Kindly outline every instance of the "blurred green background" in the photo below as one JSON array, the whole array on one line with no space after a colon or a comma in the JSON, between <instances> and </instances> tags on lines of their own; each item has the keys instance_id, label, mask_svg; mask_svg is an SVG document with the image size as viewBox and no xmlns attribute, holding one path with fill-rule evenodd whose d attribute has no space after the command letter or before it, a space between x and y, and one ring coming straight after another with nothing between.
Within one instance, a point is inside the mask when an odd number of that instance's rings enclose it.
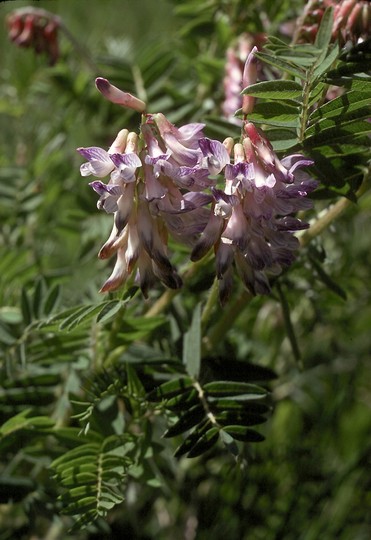
<instances>
[{"instance_id":1,"label":"blurred green background","mask_svg":"<svg viewBox=\"0 0 371 540\"><path fill-rule=\"evenodd\" d=\"M307 262L306 250L282 283L290 305L303 365L295 363L276 298L257 299L242 313L224 344L239 356L272 368L279 374L272 393L276 402L273 418L264 429L266 440L249 455L249 467L240 471L224 451L212 456L170 464L160 488L133 484L126 501L110 519L111 529L64 534L61 538L195 539L268 540L368 540L371 536L371 377L370 230L371 198L369 194L353 206L310 247L324 254L325 270L346 294L345 299L324 285ZM213 19L202 21L189 33L192 17L175 11L183 2L159 0L57 0L34 2L33 6L56 12L83 49L82 54L61 34L61 59L54 67L48 67L46 58L26 49L19 49L8 41L4 22L6 14L31 2L1 2L0 9L0 299L2 307L18 307L22 286L32 290L39 277L62 286L61 308L99 299L98 290L108 272L107 264L97 260L96 253L110 231L111 218L96 211L96 198L79 174L80 158L75 149L80 146L107 146L120 128L137 125L138 117L105 101L94 88L94 78L99 74L132 93L144 91L153 111L164 111L174 122L201 121L209 114L220 112L225 49L241 28L254 26L259 9L273 16L273 31L286 16L298 12L303 2L236 2L210 2ZM0 540L31 537L24 511L0 504ZM48 530L52 517L39 523L40 531ZM229 24L227 15L235 17L235 27ZM24 532L15 533L19 523ZM8 468L5 459L0 472Z\"/></svg>"}]
</instances>

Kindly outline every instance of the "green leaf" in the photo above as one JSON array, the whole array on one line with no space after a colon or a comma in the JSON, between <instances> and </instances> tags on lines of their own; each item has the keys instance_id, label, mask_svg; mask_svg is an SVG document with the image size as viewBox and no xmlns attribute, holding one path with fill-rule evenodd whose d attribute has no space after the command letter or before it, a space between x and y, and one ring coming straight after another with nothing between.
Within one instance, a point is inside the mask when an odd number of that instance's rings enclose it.
<instances>
[{"instance_id":1,"label":"green leaf","mask_svg":"<svg viewBox=\"0 0 371 540\"><path fill-rule=\"evenodd\" d=\"M188 458L197 457L203 454L210 449L215 445L219 438L219 428L215 427L210 428L205 434L200 437L198 441L191 449L188 453Z\"/></svg>"},{"instance_id":2,"label":"green leaf","mask_svg":"<svg viewBox=\"0 0 371 540\"><path fill-rule=\"evenodd\" d=\"M195 307L189 332L185 332L183 344L183 362L189 375L197 378L199 373L201 361L201 305L200 303Z\"/></svg>"},{"instance_id":3,"label":"green leaf","mask_svg":"<svg viewBox=\"0 0 371 540\"><path fill-rule=\"evenodd\" d=\"M307 79L306 78L306 72L291 62L282 60L279 56L274 56L270 54L263 52L256 52L255 55L258 59L268 64L272 65L276 67L282 71L290 74L303 80Z\"/></svg>"},{"instance_id":4,"label":"green leaf","mask_svg":"<svg viewBox=\"0 0 371 540\"><path fill-rule=\"evenodd\" d=\"M0 308L0 323L2 322L6 324L15 325L19 324L23 321L21 310L17 307L8 306L4 306Z\"/></svg>"},{"instance_id":5,"label":"green leaf","mask_svg":"<svg viewBox=\"0 0 371 540\"><path fill-rule=\"evenodd\" d=\"M215 416L218 423L224 426L233 424L234 425L238 425L249 426L258 425L266 422L267 418L263 415L257 414L252 413L247 410L227 410L218 412Z\"/></svg>"},{"instance_id":6,"label":"green leaf","mask_svg":"<svg viewBox=\"0 0 371 540\"><path fill-rule=\"evenodd\" d=\"M61 292L61 288L59 284L56 284L50 288L46 296L44 303L43 311L46 316L50 315L54 310L58 304L60 299Z\"/></svg>"},{"instance_id":7,"label":"green leaf","mask_svg":"<svg viewBox=\"0 0 371 540\"><path fill-rule=\"evenodd\" d=\"M249 120L256 123L262 123L273 126L292 128L297 128L299 124L299 108L291 105L277 102L259 103L254 107L254 111L249 114Z\"/></svg>"},{"instance_id":8,"label":"green leaf","mask_svg":"<svg viewBox=\"0 0 371 540\"><path fill-rule=\"evenodd\" d=\"M318 78L322 76L334 63L338 57L339 53L339 47L337 43L332 49L328 55L323 57L319 59L315 68L312 74L313 78Z\"/></svg>"},{"instance_id":9,"label":"green leaf","mask_svg":"<svg viewBox=\"0 0 371 540\"><path fill-rule=\"evenodd\" d=\"M45 278L41 277L37 280L33 298L32 311L35 318L41 318L43 314L43 310L42 307L46 293L47 287L44 279Z\"/></svg>"},{"instance_id":10,"label":"green leaf","mask_svg":"<svg viewBox=\"0 0 371 540\"><path fill-rule=\"evenodd\" d=\"M279 152L287 150L297 145L299 141L296 130L287 129L281 128L274 128L266 131L268 137L272 145L274 150Z\"/></svg>"},{"instance_id":11,"label":"green leaf","mask_svg":"<svg viewBox=\"0 0 371 540\"><path fill-rule=\"evenodd\" d=\"M40 416L28 417L31 413L31 409L27 409L7 420L0 428L0 448L3 452L8 447L13 445L17 446L21 431L27 433L28 438L39 436L39 434L53 427L55 422L50 417Z\"/></svg>"},{"instance_id":12,"label":"green leaf","mask_svg":"<svg viewBox=\"0 0 371 540\"><path fill-rule=\"evenodd\" d=\"M224 431L235 439L239 441L246 442L259 442L264 441L265 437L256 431L244 426L236 425L230 425L223 427Z\"/></svg>"},{"instance_id":13,"label":"green leaf","mask_svg":"<svg viewBox=\"0 0 371 540\"><path fill-rule=\"evenodd\" d=\"M185 410L199 402L199 398L197 390L193 388L193 389L184 393L171 398L166 401L166 408L174 412L179 411Z\"/></svg>"},{"instance_id":14,"label":"green leaf","mask_svg":"<svg viewBox=\"0 0 371 540\"><path fill-rule=\"evenodd\" d=\"M333 10L331 7L326 9L321 21L320 25L318 29L314 44L318 49L327 49L330 43L332 36L333 23L334 17Z\"/></svg>"},{"instance_id":15,"label":"green leaf","mask_svg":"<svg viewBox=\"0 0 371 540\"><path fill-rule=\"evenodd\" d=\"M267 391L260 386L248 383L229 381L219 381L207 383L202 387L207 396L214 397L234 397L239 396L245 399L261 399L267 396Z\"/></svg>"},{"instance_id":16,"label":"green leaf","mask_svg":"<svg viewBox=\"0 0 371 540\"><path fill-rule=\"evenodd\" d=\"M29 325L32 321L32 312L31 301L25 287L22 287L21 296L21 307L23 318L25 325Z\"/></svg>"},{"instance_id":17,"label":"green leaf","mask_svg":"<svg viewBox=\"0 0 371 540\"><path fill-rule=\"evenodd\" d=\"M178 458L188 453L198 441L211 427L211 421L207 418L197 426L186 438L183 442L176 450L174 454L175 457Z\"/></svg>"},{"instance_id":18,"label":"green leaf","mask_svg":"<svg viewBox=\"0 0 371 540\"><path fill-rule=\"evenodd\" d=\"M341 122L343 118L359 109L368 109L370 115L371 113L370 108L371 90L369 95L359 91L350 91L345 93L317 108L312 112L309 119L311 124L314 122L321 122L335 117Z\"/></svg>"},{"instance_id":19,"label":"green leaf","mask_svg":"<svg viewBox=\"0 0 371 540\"><path fill-rule=\"evenodd\" d=\"M63 321L60 325L60 330L65 330L70 331L78 326L91 320L102 308L102 304L101 303L97 305L90 305L77 307L75 311Z\"/></svg>"},{"instance_id":20,"label":"green leaf","mask_svg":"<svg viewBox=\"0 0 371 540\"><path fill-rule=\"evenodd\" d=\"M190 377L184 376L177 379L171 380L164 383L152 391L147 395L147 399L154 402L161 401L164 399L168 399L188 391L193 388L193 381Z\"/></svg>"},{"instance_id":21,"label":"green leaf","mask_svg":"<svg viewBox=\"0 0 371 540\"><path fill-rule=\"evenodd\" d=\"M330 142L331 144L340 143L353 143L356 138L370 133L371 129L371 123L364 121L355 121L348 124L342 125L338 125L326 129L307 138L303 141L303 145L308 148L312 147L314 148Z\"/></svg>"},{"instance_id":22,"label":"green leaf","mask_svg":"<svg viewBox=\"0 0 371 540\"><path fill-rule=\"evenodd\" d=\"M2 343L5 345L10 346L14 344L17 340L17 338L11 334L10 330L1 320L0 323L0 343Z\"/></svg>"},{"instance_id":23,"label":"green leaf","mask_svg":"<svg viewBox=\"0 0 371 540\"><path fill-rule=\"evenodd\" d=\"M166 438L174 437L190 429L200 423L204 419L205 415L205 410L201 404L197 404L186 411L176 423L167 430L163 436Z\"/></svg>"},{"instance_id":24,"label":"green leaf","mask_svg":"<svg viewBox=\"0 0 371 540\"><path fill-rule=\"evenodd\" d=\"M105 323L107 322L115 316L119 311L122 308L123 304L121 301L114 300L105 304L102 309L98 313L96 321L101 323Z\"/></svg>"},{"instance_id":25,"label":"green leaf","mask_svg":"<svg viewBox=\"0 0 371 540\"><path fill-rule=\"evenodd\" d=\"M278 80L273 81L264 81L251 85L243 90L242 94L250 95L256 97L270 99L277 99L281 100L286 99L295 99L301 97L302 93L302 88L300 84L294 81Z\"/></svg>"},{"instance_id":26,"label":"green leaf","mask_svg":"<svg viewBox=\"0 0 371 540\"><path fill-rule=\"evenodd\" d=\"M323 133L329 129L344 128L348 124L360 120L369 118L371 114L371 108L368 104L368 106L364 107L355 108L351 110L342 111L338 116L332 116L323 118L307 129L305 133L306 137L309 137L318 133Z\"/></svg>"}]
</instances>

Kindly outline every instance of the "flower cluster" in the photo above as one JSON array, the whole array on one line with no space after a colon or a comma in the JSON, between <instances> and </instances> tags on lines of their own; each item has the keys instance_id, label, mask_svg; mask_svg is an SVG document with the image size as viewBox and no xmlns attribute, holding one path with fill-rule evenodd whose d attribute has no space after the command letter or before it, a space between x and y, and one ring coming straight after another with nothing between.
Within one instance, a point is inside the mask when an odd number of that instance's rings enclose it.
<instances>
[{"instance_id":1,"label":"flower cluster","mask_svg":"<svg viewBox=\"0 0 371 540\"><path fill-rule=\"evenodd\" d=\"M306 197L317 185L302 169L312 162L297 154L279 160L268 141L251 123L245 122L241 140L237 145L230 137L222 143L205 137L202 124L193 123L177 128L162 114L145 114L143 102L113 86L106 79L96 79L97 88L110 100L143 113L139 135L122 129L108 151L97 147L79 148L78 152L87 160L80 168L82 176L92 175L98 178L89 184L99 195L98 208L114 215L112 232L98 254L103 260L116 254L117 258L112 273L102 287L101 292L112 291L122 286L136 268L135 278L146 297L150 287L159 280L172 289L182 286L182 280L170 260L168 250L168 235L190 247L192 261L199 260L213 247L216 255L216 272L220 287L220 298L223 303L228 299L231 289L234 265L245 285L253 294L264 294L270 292L269 275L277 274L294 260L298 242L292 233L307 226L292 214L310 207L311 203ZM248 70L252 60L250 56L246 65ZM108 183L101 181L109 175Z\"/></svg>"},{"instance_id":2,"label":"flower cluster","mask_svg":"<svg viewBox=\"0 0 371 540\"><path fill-rule=\"evenodd\" d=\"M297 42L314 42L318 29L326 8L334 7L334 19L332 31L332 37L333 41L338 40L342 45L348 41L354 44L369 37L371 20L371 3L367 0L310 0L307 5L300 21L300 26L297 33Z\"/></svg>"},{"instance_id":3,"label":"flower cluster","mask_svg":"<svg viewBox=\"0 0 371 540\"><path fill-rule=\"evenodd\" d=\"M58 31L61 21L57 16L45 10L31 7L16 9L8 15L7 19L8 33L10 40L20 47L29 47L34 49L37 54L44 53L48 55L50 65L54 65L59 57Z\"/></svg>"},{"instance_id":4,"label":"flower cluster","mask_svg":"<svg viewBox=\"0 0 371 540\"><path fill-rule=\"evenodd\" d=\"M312 202L305 197L316 187L316 182L302 169L313 162L296 153L280 161L274 152L268 140L259 133L253 124L245 122L242 142L233 145L233 141L226 143L233 152L234 160L225 166L225 190L212 189L214 200L208 223L192 252L191 260L199 260L213 245L216 255L216 272L219 283L220 298L223 303L227 300L231 292L233 277L233 262L246 288L254 294L268 294L270 290L268 276L278 274L293 262L299 241L291 234L309 226L291 214L310 208Z\"/></svg>"}]
</instances>

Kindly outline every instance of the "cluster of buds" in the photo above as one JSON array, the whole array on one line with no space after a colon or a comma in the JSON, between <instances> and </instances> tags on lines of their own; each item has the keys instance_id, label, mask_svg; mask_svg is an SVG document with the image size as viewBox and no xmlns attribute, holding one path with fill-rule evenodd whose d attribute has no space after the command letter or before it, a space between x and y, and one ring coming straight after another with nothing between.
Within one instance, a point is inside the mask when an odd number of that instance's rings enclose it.
<instances>
[{"instance_id":1,"label":"cluster of buds","mask_svg":"<svg viewBox=\"0 0 371 540\"><path fill-rule=\"evenodd\" d=\"M296 38L296 42L314 42L318 29L326 8L334 7L334 19L332 33L332 37L333 41L338 40L342 45L349 41L354 44L369 37L371 20L371 3L367 0L310 0L307 5L301 19Z\"/></svg>"},{"instance_id":2,"label":"cluster of buds","mask_svg":"<svg viewBox=\"0 0 371 540\"><path fill-rule=\"evenodd\" d=\"M6 20L8 29L9 39L17 45L21 47L33 48L37 54L46 53L48 56L50 65L54 65L59 57L58 32L61 22L59 17L45 10L31 7L16 9L8 15Z\"/></svg>"},{"instance_id":3,"label":"cluster of buds","mask_svg":"<svg viewBox=\"0 0 371 540\"><path fill-rule=\"evenodd\" d=\"M101 259L117 256L112 273L102 287L101 292L113 291L122 286L132 274L146 297L150 288L159 280L169 288L180 288L183 282L169 258L168 236L189 246L192 261L199 260L214 248L220 300L223 304L231 293L234 265L245 286L254 294L266 294L270 292L269 276L276 275L293 262L298 245L294 232L308 226L292 214L312 206L306 197L317 185L302 169L313 162L297 154L279 160L268 141L251 123L244 121L241 139L236 145L231 137L222 142L205 137L203 132L204 124L193 123L177 128L161 113L147 115L145 103L130 94L123 92L104 79L98 78L95 85L108 100L143 113L139 134L122 129L108 150L97 147L78 148L78 152L87 160L79 169L83 177L92 175L100 179L89 183L99 196L98 208L114 215L112 232L98 254ZM253 59L249 56L245 70L250 71ZM109 175L108 183L100 180Z\"/></svg>"}]
</instances>

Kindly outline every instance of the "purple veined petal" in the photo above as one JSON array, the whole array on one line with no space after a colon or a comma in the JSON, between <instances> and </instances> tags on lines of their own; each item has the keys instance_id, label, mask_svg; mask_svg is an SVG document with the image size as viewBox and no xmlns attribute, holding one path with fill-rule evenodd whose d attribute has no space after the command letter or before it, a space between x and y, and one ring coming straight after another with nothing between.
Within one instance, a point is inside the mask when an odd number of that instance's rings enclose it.
<instances>
[{"instance_id":1,"label":"purple veined petal","mask_svg":"<svg viewBox=\"0 0 371 540\"><path fill-rule=\"evenodd\" d=\"M138 155L134 153L123 154L119 153L115 153L110 155L111 159L115 165L117 167L121 167L119 166L124 165L128 167L136 169L142 165L142 163Z\"/></svg>"},{"instance_id":2,"label":"purple veined petal","mask_svg":"<svg viewBox=\"0 0 371 540\"><path fill-rule=\"evenodd\" d=\"M181 139L183 143L193 143L197 145L198 139L203 136L202 131L206 124L198 123L190 123L180 127L178 131L181 135Z\"/></svg>"},{"instance_id":3,"label":"purple veined petal","mask_svg":"<svg viewBox=\"0 0 371 540\"><path fill-rule=\"evenodd\" d=\"M226 180L231 180L231 181L235 180L239 181L243 183L246 180L253 180L255 172L254 165L251 163L243 162L239 162L234 165L227 164L225 168L225 176Z\"/></svg>"},{"instance_id":4,"label":"purple veined petal","mask_svg":"<svg viewBox=\"0 0 371 540\"><path fill-rule=\"evenodd\" d=\"M126 183L123 191L123 195L118 199L117 204L117 211L115 215L115 224L119 234L127 224L133 209L134 203L134 191L135 187L134 183Z\"/></svg>"},{"instance_id":5,"label":"purple veined petal","mask_svg":"<svg viewBox=\"0 0 371 540\"><path fill-rule=\"evenodd\" d=\"M118 231L114 223L109 237L98 253L98 259L107 259L111 257L117 250L119 246L114 246L114 245L120 237L122 240L121 244L124 245L126 237L126 230L122 231L122 232L118 238Z\"/></svg>"},{"instance_id":6,"label":"purple veined petal","mask_svg":"<svg viewBox=\"0 0 371 540\"><path fill-rule=\"evenodd\" d=\"M219 300L221 305L223 306L227 303L230 298L232 292L233 286L233 274L232 267L229 267L225 273L219 280Z\"/></svg>"},{"instance_id":7,"label":"purple veined petal","mask_svg":"<svg viewBox=\"0 0 371 540\"><path fill-rule=\"evenodd\" d=\"M187 200L182 197L178 199L173 198L167 197L157 202L159 211L171 214L180 214L185 212L189 212L197 207L192 202Z\"/></svg>"},{"instance_id":8,"label":"purple veined petal","mask_svg":"<svg viewBox=\"0 0 371 540\"><path fill-rule=\"evenodd\" d=\"M104 195L108 195L119 196L123 193L123 189L122 186L113 184L113 185L106 184L100 181L94 181L88 184L101 196Z\"/></svg>"},{"instance_id":9,"label":"purple veined petal","mask_svg":"<svg viewBox=\"0 0 371 540\"><path fill-rule=\"evenodd\" d=\"M78 148L77 150L88 162L81 165L80 170L82 176L86 176L93 175L99 177L103 177L110 173L114 169L114 165L111 159L109 154L104 150L98 147L90 147L86 148Z\"/></svg>"},{"instance_id":10,"label":"purple veined petal","mask_svg":"<svg viewBox=\"0 0 371 540\"><path fill-rule=\"evenodd\" d=\"M189 212L175 215L173 214L162 214L163 217L171 233L174 234L184 242L192 247L195 245L198 240L200 234L203 232L207 225L210 217L210 210L200 207ZM177 221L172 222L175 217Z\"/></svg>"},{"instance_id":11,"label":"purple veined petal","mask_svg":"<svg viewBox=\"0 0 371 540\"><path fill-rule=\"evenodd\" d=\"M200 166L192 167L180 166L182 167L174 167L172 176L170 177L181 187L190 188L191 186L193 191L198 190L202 190L209 187L215 185L215 180L208 178L209 174L208 169L198 167Z\"/></svg>"},{"instance_id":12,"label":"purple veined petal","mask_svg":"<svg viewBox=\"0 0 371 540\"><path fill-rule=\"evenodd\" d=\"M150 165L146 164L144 168L145 195L146 200L151 201L159 199L163 199L166 195L168 191L159 181L156 177L152 168Z\"/></svg>"},{"instance_id":13,"label":"purple veined petal","mask_svg":"<svg viewBox=\"0 0 371 540\"><path fill-rule=\"evenodd\" d=\"M203 155L206 159L206 163L210 174L214 175L219 174L224 167L230 162L230 158L227 150L223 144L216 140L212 140L207 138L200 138L199 141L199 146L201 150Z\"/></svg>"},{"instance_id":14,"label":"purple veined petal","mask_svg":"<svg viewBox=\"0 0 371 540\"><path fill-rule=\"evenodd\" d=\"M300 154L295 154L288 156L284 157L281 161L282 165L291 173L292 173L298 168L309 166L311 166L314 162L314 161L308 158L306 158Z\"/></svg>"},{"instance_id":15,"label":"purple veined petal","mask_svg":"<svg viewBox=\"0 0 371 540\"><path fill-rule=\"evenodd\" d=\"M147 124L143 124L141 127L141 131L146 145L146 156L153 158L157 158L166 155L161 147L160 148L159 142L155 136L151 125Z\"/></svg>"},{"instance_id":16,"label":"purple veined petal","mask_svg":"<svg viewBox=\"0 0 371 540\"><path fill-rule=\"evenodd\" d=\"M239 204L240 200L238 196L233 194L228 194L224 192L225 191L213 187L211 190L214 198L217 203L219 203L223 202L226 204L230 205L231 207L236 205Z\"/></svg>"},{"instance_id":17,"label":"purple veined petal","mask_svg":"<svg viewBox=\"0 0 371 540\"><path fill-rule=\"evenodd\" d=\"M173 289L178 289L182 287L183 283L181 278L172 266L170 270L164 269L162 265L157 264L157 261L152 261L152 268L154 273L168 288Z\"/></svg>"},{"instance_id":18,"label":"purple veined petal","mask_svg":"<svg viewBox=\"0 0 371 540\"><path fill-rule=\"evenodd\" d=\"M268 295L271 293L271 289L267 276L262 272L255 271L254 274L254 294Z\"/></svg>"},{"instance_id":19,"label":"purple veined petal","mask_svg":"<svg viewBox=\"0 0 371 540\"><path fill-rule=\"evenodd\" d=\"M236 269L246 288L253 294L255 294L255 290L254 286L255 282L255 276L253 270L242 253L238 250L236 250L235 257Z\"/></svg>"},{"instance_id":20,"label":"purple veined petal","mask_svg":"<svg viewBox=\"0 0 371 540\"><path fill-rule=\"evenodd\" d=\"M117 289L123 285L127 278L128 274L126 262L125 257L125 248L120 248L117 253L117 260L113 270L110 276L99 291L103 293L113 291Z\"/></svg>"},{"instance_id":21,"label":"purple veined petal","mask_svg":"<svg viewBox=\"0 0 371 540\"><path fill-rule=\"evenodd\" d=\"M148 254L143 250L141 250L138 260L137 265L137 274L135 278L135 282L139 284L144 298L148 299L148 293L150 288L156 284L157 278L154 273L152 267L152 262Z\"/></svg>"},{"instance_id":22,"label":"purple veined petal","mask_svg":"<svg viewBox=\"0 0 371 540\"><path fill-rule=\"evenodd\" d=\"M159 267L164 271L172 271L172 266L166 254L166 246L158 228L158 222L151 217L148 204L146 201L139 199L137 223L139 237L143 247L151 258L156 264Z\"/></svg>"},{"instance_id":23,"label":"purple veined petal","mask_svg":"<svg viewBox=\"0 0 371 540\"><path fill-rule=\"evenodd\" d=\"M162 175L172 178L174 174L174 168L172 164L168 162L170 156L166 154L162 154L157 157L152 157L148 155L145 156L145 163L152 166L155 177L157 178Z\"/></svg>"},{"instance_id":24,"label":"purple veined petal","mask_svg":"<svg viewBox=\"0 0 371 540\"><path fill-rule=\"evenodd\" d=\"M306 229L309 228L309 224L297 218L295 218L291 216L285 216L277 221L277 229L280 231L291 231L293 232Z\"/></svg>"},{"instance_id":25,"label":"purple veined petal","mask_svg":"<svg viewBox=\"0 0 371 540\"><path fill-rule=\"evenodd\" d=\"M272 265L273 261L272 251L264 239L256 235L252 235L244 253L247 261L254 270L262 270L268 268Z\"/></svg>"},{"instance_id":26,"label":"purple veined petal","mask_svg":"<svg viewBox=\"0 0 371 540\"><path fill-rule=\"evenodd\" d=\"M162 113L157 113L150 116L152 117L149 119L155 123L163 141L168 150L170 150L173 158L180 165L191 166L191 167L196 165L202 156L201 152L196 148L189 148L189 142L185 141L181 131L172 124L167 119Z\"/></svg>"},{"instance_id":27,"label":"purple veined petal","mask_svg":"<svg viewBox=\"0 0 371 540\"><path fill-rule=\"evenodd\" d=\"M195 149L190 149L180 143L178 139L171 133L167 132L162 135L166 145L170 150L171 154L175 161L181 165L189 166L191 167L196 165L201 157L201 153Z\"/></svg>"},{"instance_id":28,"label":"purple veined petal","mask_svg":"<svg viewBox=\"0 0 371 540\"><path fill-rule=\"evenodd\" d=\"M131 182L135 180L135 173L136 169L142 165L141 161L137 154L133 153L127 154L121 154L117 153L115 154L111 154L111 158L113 162L117 169L113 172L111 176L112 180L116 181L120 178L127 182Z\"/></svg>"},{"instance_id":29,"label":"purple veined petal","mask_svg":"<svg viewBox=\"0 0 371 540\"><path fill-rule=\"evenodd\" d=\"M279 230L278 226L274 229L268 229L267 226L264 230L264 235L269 243L272 249L283 247L287 248L291 250L295 250L299 247L298 239L290 232Z\"/></svg>"},{"instance_id":30,"label":"purple veined petal","mask_svg":"<svg viewBox=\"0 0 371 540\"><path fill-rule=\"evenodd\" d=\"M233 245L237 246L242 252L246 247L247 243L249 239L249 231L248 222L243 212L241 204L239 204L232 207L232 212L227 225L223 232L221 239L224 242L230 241Z\"/></svg>"},{"instance_id":31,"label":"purple veined petal","mask_svg":"<svg viewBox=\"0 0 371 540\"><path fill-rule=\"evenodd\" d=\"M125 258L126 262L127 270L129 274L133 271L133 268L137 261L139 256L140 250L140 241L139 236L137 230L136 223L130 223L129 221L128 228L128 237L127 246L125 252Z\"/></svg>"},{"instance_id":32,"label":"purple veined petal","mask_svg":"<svg viewBox=\"0 0 371 540\"><path fill-rule=\"evenodd\" d=\"M218 279L222 279L223 276L228 270L232 265L234 257L235 249L230 241L226 239L221 238L221 241L218 246L216 254L216 274Z\"/></svg>"},{"instance_id":33,"label":"purple veined petal","mask_svg":"<svg viewBox=\"0 0 371 540\"><path fill-rule=\"evenodd\" d=\"M102 182L98 181L94 181L89 184L100 196L97 206L99 210L104 209L108 213L112 213L116 212L117 208L117 202L118 198L122 195L123 191L122 186L118 185L107 185Z\"/></svg>"},{"instance_id":34,"label":"purple veined petal","mask_svg":"<svg viewBox=\"0 0 371 540\"><path fill-rule=\"evenodd\" d=\"M114 213L117 211L118 207L118 197L109 196L108 197L102 198L100 199L98 208L100 209L104 209L107 213Z\"/></svg>"},{"instance_id":35,"label":"purple veined petal","mask_svg":"<svg viewBox=\"0 0 371 540\"><path fill-rule=\"evenodd\" d=\"M288 248L284 247L280 247L278 248L273 248L272 251L273 256L274 260L275 263L280 265L281 266L287 267L289 266L295 261L296 257L294 251ZM298 248L299 246L299 241L297 247Z\"/></svg>"},{"instance_id":36,"label":"purple veined petal","mask_svg":"<svg viewBox=\"0 0 371 540\"><path fill-rule=\"evenodd\" d=\"M213 198L212 196L205 193L197 192L188 192L183 195L183 198L191 202L196 206L194 207L199 207L204 206L212 202Z\"/></svg>"},{"instance_id":37,"label":"purple veined petal","mask_svg":"<svg viewBox=\"0 0 371 540\"><path fill-rule=\"evenodd\" d=\"M193 249L191 255L191 260L195 262L196 261L201 259L211 248L211 247L217 243L223 230L224 222L223 218L214 214L214 212L211 212L209 220L205 228L196 244Z\"/></svg>"},{"instance_id":38,"label":"purple veined petal","mask_svg":"<svg viewBox=\"0 0 371 540\"><path fill-rule=\"evenodd\" d=\"M165 161L167 164L170 157L170 155L168 154L161 154L155 157L151 157L151 156L147 154L145 157L145 163L149 165L154 166L160 161Z\"/></svg>"},{"instance_id":39,"label":"purple veined petal","mask_svg":"<svg viewBox=\"0 0 371 540\"><path fill-rule=\"evenodd\" d=\"M274 187L276 183L276 179L273 174L266 174L261 170L257 170L255 174L255 185L257 189L266 188L264 187L272 188Z\"/></svg>"}]
</instances>

